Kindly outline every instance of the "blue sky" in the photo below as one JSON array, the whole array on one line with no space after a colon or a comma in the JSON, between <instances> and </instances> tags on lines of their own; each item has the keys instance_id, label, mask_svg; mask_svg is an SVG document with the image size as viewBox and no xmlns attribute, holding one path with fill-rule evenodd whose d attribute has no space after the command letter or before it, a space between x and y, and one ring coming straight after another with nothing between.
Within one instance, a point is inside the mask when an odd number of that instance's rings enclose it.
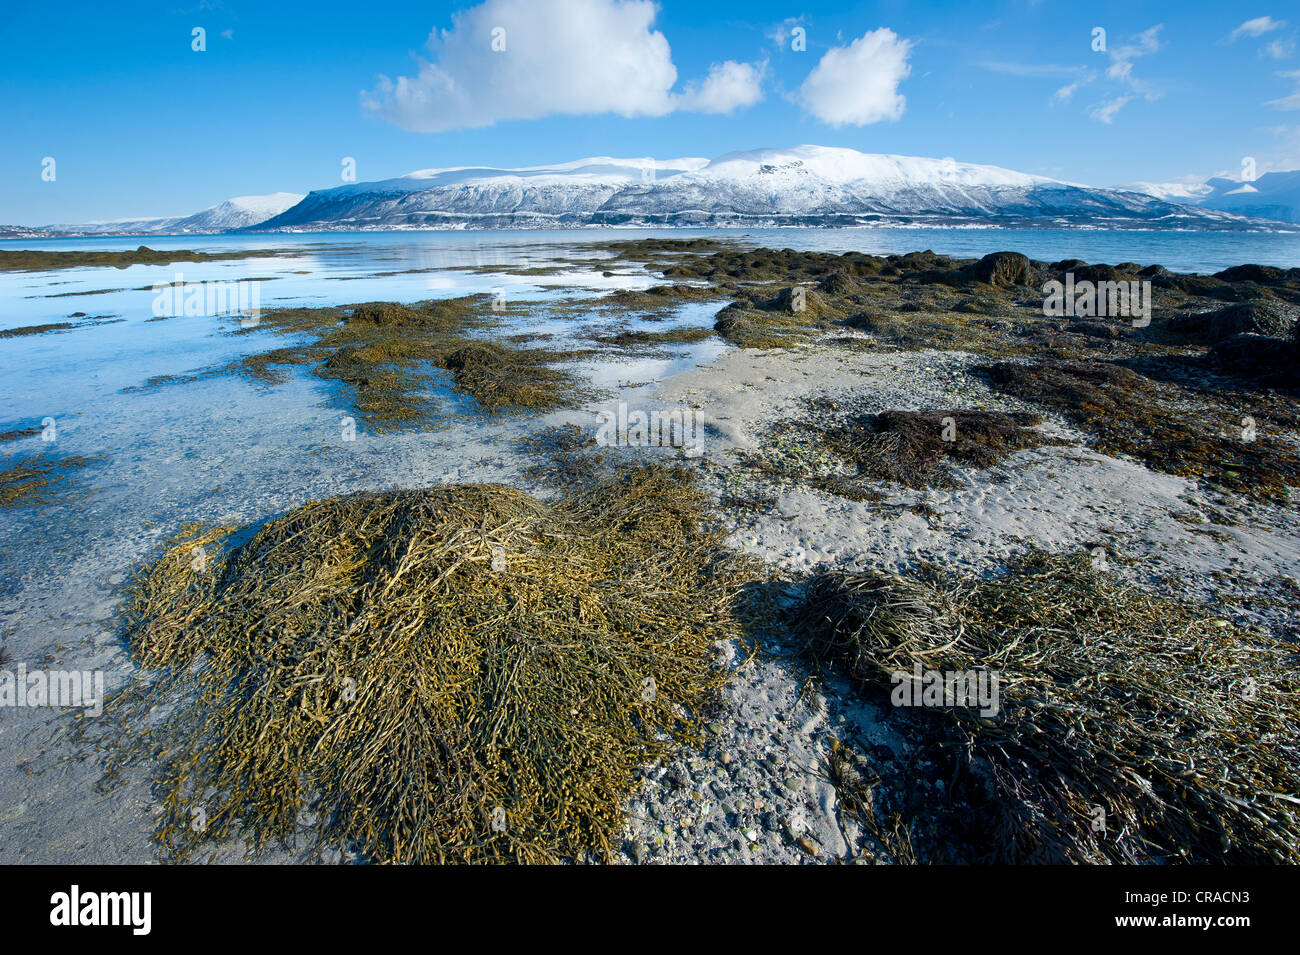
<instances>
[{"instance_id":1,"label":"blue sky","mask_svg":"<svg viewBox=\"0 0 1300 955\"><path fill-rule=\"evenodd\" d=\"M355 157L358 180L382 179L422 168L455 165L536 165L589 156L716 156L732 150L810 143L986 163L1097 185L1239 173L1243 157L1254 156L1258 171L1300 167L1300 13L1270 0L1258 6L1202 2L1149 2L834 3L583 0L490 0L474 3L331 2L65 3L0 4L0 60L4 65L0 223L37 224L191 213L232 196L325 188L340 184L342 157ZM55 181L41 179L44 157L55 158ZM192 50L194 27L205 30L206 50ZM1096 27L1105 29L1106 51L1093 50ZM795 27L802 28L806 49L792 50ZM497 24L506 49L490 49ZM432 31L452 31L431 48Z\"/></svg>"}]
</instances>

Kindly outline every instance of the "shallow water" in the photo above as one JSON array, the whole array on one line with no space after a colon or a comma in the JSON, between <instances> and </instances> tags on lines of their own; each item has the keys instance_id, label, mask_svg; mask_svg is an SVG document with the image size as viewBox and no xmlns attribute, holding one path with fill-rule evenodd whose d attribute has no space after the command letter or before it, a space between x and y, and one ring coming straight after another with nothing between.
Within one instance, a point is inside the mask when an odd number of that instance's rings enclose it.
<instances>
[{"instance_id":1,"label":"shallow water","mask_svg":"<svg viewBox=\"0 0 1300 955\"><path fill-rule=\"evenodd\" d=\"M269 388L224 374L141 389L154 376L187 376L286 342L268 329L243 333L235 316L177 316L156 320L154 283L267 279L258 284L261 306L341 304L380 299L407 302L485 292L538 303L652 285L657 279L635 265L613 277L559 263L557 275L517 276L491 270L553 266L557 256L595 257L595 249L575 250L571 232L567 242L465 241L465 236L288 237L148 239L152 247L219 250L233 247L291 249L291 254L211 262L0 273L0 328L66 321L97 321L65 331L0 339L0 432L53 424L48 434L0 443L0 459L40 452L93 458L73 479L89 493L65 505L0 510L0 627L15 658L46 649L55 618L81 614L107 599L106 580L119 577L186 522L256 521L314 499L357 490L463 481L510 481L526 462L516 439L548 422L597 420L590 411L532 415L478 415L471 401L442 386L432 395L449 425L420 433L372 434L352 418L342 385L292 367L288 383ZM582 361L571 366L615 400L640 400L657 381L715 358L726 346L715 339L639 355ZM540 307L491 334L538 334L558 348L579 342L584 326L608 327L616 318L592 310L550 314ZM711 324L718 304L689 303L652 328ZM133 248L140 240L97 240L48 243L65 248Z\"/></svg>"}]
</instances>

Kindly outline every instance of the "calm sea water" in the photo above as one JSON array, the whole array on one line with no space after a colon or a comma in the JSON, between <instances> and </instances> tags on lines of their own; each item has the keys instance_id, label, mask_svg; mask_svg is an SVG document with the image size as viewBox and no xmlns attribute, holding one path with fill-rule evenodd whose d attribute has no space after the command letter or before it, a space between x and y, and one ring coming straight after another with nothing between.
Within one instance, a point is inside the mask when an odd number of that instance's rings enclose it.
<instances>
[{"instance_id":1,"label":"calm sea water","mask_svg":"<svg viewBox=\"0 0 1300 955\"><path fill-rule=\"evenodd\" d=\"M1172 270L1210 272L1246 262L1287 267L1300 266L1300 231L1279 233L1232 233L1056 229L952 228L848 228L842 229L724 230L583 230L479 232L317 233L220 236L192 236L0 240L0 248L123 249L145 244L155 248L296 248L325 257L345 256L362 262L369 253L387 264L396 261L453 264L488 261L523 246L573 246L644 237L716 237L764 247L891 254L927 249L955 256L979 256L992 251L1013 250L1046 261L1074 258L1112 264L1123 261L1161 264Z\"/></svg>"},{"instance_id":2,"label":"calm sea water","mask_svg":"<svg viewBox=\"0 0 1300 955\"><path fill-rule=\"evenodd\" d=\"M153 323L154 284L172 283L179 273L185 282L257 280L261 308L390 300L407 302L479 292L499 292L515 300L652 285L657 280L633 262L609 269L566 263L602 257L609 242L656 236L676 238L712 237L753 246L883 254L926 249L967 258L999 250L1015 250L1048 262L1070 257L1092 262L1160 263L1176 271L1212 272L1244 262L1300 267L1300 233L1224 233L1061 230L855 228L765 230L605 230L282 234L3 240L0 248L109 250L148 247L213 251L272 249L282 254L209 262L0 273L0 329L67 321L80 312L80 326L68 332L0 340L0 427L13 427L50 413L51 406L83 415L122 402L121 390L152 376L184 374L266 346L262 335L230 336L228 322L206 317L179 317ZM629 369L627 374L661 378L681 366ZM680 319L691 324L709 324L710 315L687 308ZM552 269L551 274L519 275L518 268Z\"/></svg>"}]
</instances>

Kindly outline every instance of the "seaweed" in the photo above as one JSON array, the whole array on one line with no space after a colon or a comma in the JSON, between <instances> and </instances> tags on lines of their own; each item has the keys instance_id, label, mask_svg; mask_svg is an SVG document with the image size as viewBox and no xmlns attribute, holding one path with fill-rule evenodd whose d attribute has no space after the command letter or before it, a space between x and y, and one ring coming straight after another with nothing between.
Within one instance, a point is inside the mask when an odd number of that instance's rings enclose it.
<instances>
[{"instance_id":1,"label":"seaweed","mask_svg":"<svg viewBox=\"0 0 1300 955\"><path fill-rule=\"evenodd\" d=\"M468 485L354 495L309 503L255 529L186 527L136 579L123 622L131 652L151 676L108 702L117 729L99 738L109 753L109 771L144 759L156 768L163 812L154 838L167 859L185 860L201 847L243 833L254 851L292 841L302 818L313 819L316 846L348 849L373 862L554 862L610 858L623 818L620 806L645 764L700 736L700 726L726 676L716 665L715 642L740 632L730 609L748 564L722 547L723 533L707 519L707 500L683 470L649 466L611 471L548 504L503 485Z\"/></svg>"},{"instance_id":2,"label":"seaweed","mask_svg":"<svg viewBox=\"0 0 1300 955\"><path fill-rule=\"evenodd\" d=\"M931 763L942 792L859 773L845 803L865 818L896 857L901 848L931 862L1064 863L1133 862L1295 863L1300 860L1300 705L1294 649L1239 629L1202 608L1116 583L1098 571L1089 555L1061 556L1034 550L989 578L957 576L929 566L910 578L875 570L824 573L813 578L793 623L806 635L806 652L819 666L846 673L866 695L883 699L919 671L995 674L999 699L994 716L954 698L896 711L913 735L918 759Z\"/></svg>"}]
</instances>

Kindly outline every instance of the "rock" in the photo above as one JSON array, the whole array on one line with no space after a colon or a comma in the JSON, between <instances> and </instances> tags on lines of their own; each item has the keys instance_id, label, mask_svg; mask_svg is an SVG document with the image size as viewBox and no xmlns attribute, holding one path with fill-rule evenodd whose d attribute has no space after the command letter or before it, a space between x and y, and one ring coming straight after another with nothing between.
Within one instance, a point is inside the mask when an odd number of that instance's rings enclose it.
<instances>
[{"instance_id":1,"label":"rock","mask_svg":"<svg viewBox=\"0 0 1300 955\"><path fill-rule=\"evenodd\" d=\"M962 268L963 272L978 280L998 287L1008 287L1027 284L1030 277L1030 266L1028 258L1024 254L1013 252L995 252L985 256L975 263Z\"/></svg>"},{"instance_id":2,"label":"rock","mask_svg":"<svg viewBox=\"0 0 1300 955\"><path fill-rule=\"evenodd\" d=\"M1277 337L1291 337L1296 320L1296 308L1269 298L1256 300L1230 305L1210 314L1208 331L1212 342L1221 342L1234 336L1242 334Z\"/></svg>"},{"instance_id":3,"label":"rock","mask_svg":"<svg viewBox=\"0 0 1300 955\"><path fill-rule=\"evenodd\" d=\"M1214 274L1215 278L1230 282L1248 281L1263 284L1267 284L1282 281L1285 275L1282 269L1271 266L1252 264L1245 264L1229 268Z\"/></svg>"},{"instance_id":4,"label":"rock","mask_svg":"<svg viewBox=\"0 0 1300 955\"><path fill-rule=\"evenodd\" d=\"M1073 271L1087 266L1087 263L1082 260L1076 259L1065 259L1052 264L1051 267L1052 271L1060 273Z\"/></svg>"},{"instance_id":5,"label":"rock","mask_svg":"<svg viewBox=\"0 0 1300 955\"><path fill-rule=\"evenodd\" d=\"M1073 270L1075 284L1086 281L1095 283L1102 282L1109 282L1132 281L1135 273L1122 271L1119 267L1103 264L1083 266Z\"/></svg>"},{"instance_id":6,"label":"rock","mask_svg":"<svg viewBox=\"0 0 1300 955\"><path fill-rule=\"evenodd\" d=\"M882 762L891 761L896 759L893 749L887 745L883 744L876 744L871 747L871 752L875 759Z\"/></svg>"},{"instance_id":7,"label":"rock","mask_svg":"<svg viewBox=\"0 0 1300 955\"><path fill-rule=\"evenodd\" d=\"M1267 376L1294 377L1299 366L1295 345L1286 339L1253 334L1239 334L1231 337L1215 345L1212 351L1213 359L1222 370L1245 378L1259 378Z\"/></svg>"},{"instance_id":8,"label":"rock","mask_svg":"<svg viewBox=\"0 0 1300 955\"><path fill-rule=\"evenodd\" d=\"M1102 322L1088 321L1083 321L1070 324L1070 331L1090 337L1108 339L1118 338L1120 334L1119 328L1115 325Z\"/></svg>"},{"instance_id":9,"label":"rock","mask_svg":"<svg viewBox=\"0 0 1300 955\"><path fill-rule=\"evenodd\" d=\"M859 285L844 272L837 271L826 276L818 284L818 288L830 295L841 296L852 294L860 289Z\"/></svg>"},{"instance_id":10,"label":"rock","mask_svg":"<svg viewBox=\"0 0 1300 955\"><path fill-rule=\"evenodd\" d=\"M880 319L870 311L860 311L848 317L844 322L847 327L866 332L878 332L882 327Z\"/></svg>"},{"instance_id":11,"label":"rock","mask_svg":"<svg viewBox=\"0 0 1300 955\"><path fill-rule=\"evenodd\" d=\"M950 257L938 255L931 250L926 250L890 257L889 262L905 270L911 270L937 268L948 268L952 265Z\"/></svg>"}]
</instances>

